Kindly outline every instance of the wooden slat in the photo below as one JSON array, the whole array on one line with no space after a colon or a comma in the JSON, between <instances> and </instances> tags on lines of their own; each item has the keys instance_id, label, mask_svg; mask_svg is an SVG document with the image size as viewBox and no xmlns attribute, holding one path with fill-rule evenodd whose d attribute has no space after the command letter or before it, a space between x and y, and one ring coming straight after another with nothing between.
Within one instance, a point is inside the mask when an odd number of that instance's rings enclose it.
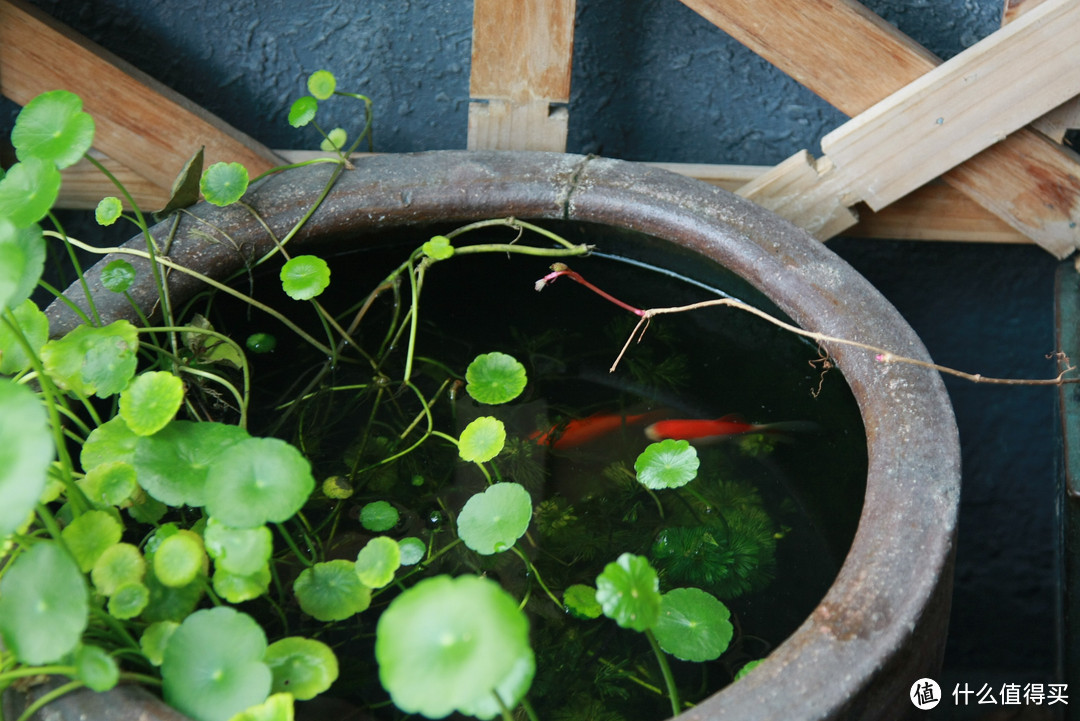
<instances>
[{"instance_id":1,"label":"wooden slat","mask_svg":"<svg viewBox=\"0 0 1080 721\"><path fill-rule=\"evenodd\" d=\"M751 2L730 2L726 0L681 0L709 20L848 115L856 115L935 67L939 61L931 54L854 0L755 0ZM949 172L943 179L1015 229L1062 258L1080 244L1080 190L1073 189L1080 167L1075 157L1036 133L1019 132L980 153L978 166ZM1039 196L1042 204L1030 202L1033 194ZM1023 161L1027 156L1038 161Z\"/></svg>"},{"instance_id":2,"label":"wooden slat","mask_svg":"<svg viewBox=\"0 0 1080 721\"><path fill-rule=\"evenodd\" d=\"M921 77L823 137L821 147L845 178L845 186L858 190L862 200L877 211L997 142L1080 92L1080 4L1073 0L1050 0Z\"/></svg>"},{"instance_id":3,"label":"wooden slat","mask_svg":"<svg viewBox=\"0 0 1080 721\"><path fill-rule=\"evenodd\" d=\"M470 85L471 102L469 107L468 149L565 150L568 116L565 105L569 100L575 5L575 0L475 0Z\"/></svg>"},{"instance_id":4,"label":"wooden slat","mask_svg":"<svg viewBox=\"0 0 1080 721\"><path fill-rule=\"evenodd\" d=\"M241 162L253 176L279 163L272 152L107 51L83 38L21 0L0 0L0 92L22 106L44 90L65 89L78 93L96 122L95 147L154 185L167 190L190 156L201 146L205 146L207 164L219 161Z\"/></svg>"},{"instance_id":5,"label":"wooden slat","mask_svg":"<svg viewBox=\"0 0 1080 721\"><path fill-rule=\"evenodd\" d=\"M1080 97L1075 97L1041 117L1031 123L1031 127L1037 130L1056 142L1061 143L1067 130L1080 127ZM1046 0L1005 0L1001 22L1003 26L1011 22L1027 12L1042 4Z\"/></svg>"}]
</instances>

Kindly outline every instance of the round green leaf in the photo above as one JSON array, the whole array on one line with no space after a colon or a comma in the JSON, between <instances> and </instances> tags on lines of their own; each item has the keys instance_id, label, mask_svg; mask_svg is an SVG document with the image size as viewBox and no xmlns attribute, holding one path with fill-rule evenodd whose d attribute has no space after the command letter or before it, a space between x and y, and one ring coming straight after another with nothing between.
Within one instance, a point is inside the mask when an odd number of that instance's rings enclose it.
<instances>
[{"instance_id":1,"label":"round green leaf","mask_svg":"<svg viewBox=\"0 0 1080 721\"><path fill-rule=\"evenodd\" d=\"M378 533L387 531L395 527L399 521L400 515L396 508L386 501L377 501L367 504L361 509L360 516L361 525L367 530Z\"/></svg>"},{"instance_id":2,"label":"round green leaf","mask_svg":"<svg viewBox=\"0 0 1080 721\"><path fill-rule=\"evenodd\" d=\"M292 298L296 300L308 300L321 294L330 283L330 269L326 262L317 256L309 255L300 255L292 258L284 264L280 272L283 290Z\"/></svg>"},{"instance_id":3,"label":"round green leaf","mask_svg":"<svg viewBox=\"0 0 1080 721\"><path fill-rule=\"evenodd\" d=\"M316 98L309 96L303 96L294 101L289 111L288 117L288 121L291 126L295 128L299 128L305 126L311 122L315 117L318 105Z\"/></svg>"},{"instance_id":4,"label":"round green leaf","mask_svg":"<svg viewBox=\"0 0 1080 721\"><path fill-rule=\"evenodd\" d=\"M399 708L406 713L419 713L430 718L441 718L455 711L487 719L499 714L493 691L510 708L517 705L530 686L535 669L527 619L515 599L493 581L475 576L450 577L445 575L424 579L395 598L381 616L377 625L375 651L381 682Z\"/></svg>"},{"instance_id":5,"label":"round green leaf","mask_svg":"<svg viewBox=\"0 0 1080 721\"><path fill-rule=\"evenodd\" d=\"M489 555L507 550L526 532L532 516L532 504L530 495L523 486L511 482L495 483L481 493L473 495L466 503L457 519L458 534L467 547L483 555Z\"/></svg>"},{"instance_id":6,"label":"round green leaf","mask_svg":"<svg viewBox=\"0 0 1080 721\"><path fill-rule=\"evenodd\" d=\"M120 393L119 404L119 412L131 430L136 434L142 436L149 436L164 428L173 418L183 402L184 385L182 380L171 373L163 371L149 371L139 375Z\"/></svg>"},{"instance_id":7,"label":"round green leaf","mask_svg":"<svg viewBox=\"0 0 1080 721\"><path fill-rule=\"evenodd\" d=\"M75 677L92 690L98 692L108 691L118 683L120 671L116 662L104 649L91 645L81 645L74 655Z\"/></svg>"},{"instance_id":8,"label":"round green leaf","mask_svg":"<svg viewBox=\"0 0 1080 721\"><path fill-rule=\"evenodd\" d=\"M398 544L394 539L384 536L379 536L370 540L358 554L356 562L356 571L362 583L371 588L382 588L392 581L395 573L401 564L401 556Z\"/></svg>"},{"instance_id":9,"label":"round green leaf","mask_svg":"<svg viewBox=\"0 0 1080 721\"><path fill-rule=\"evenodd\" d=\"M47 215L58 197L61 181L61 175L54 162L33 158L28 158L11 167L0 181L0 216L7 216L16 227L25 228L36 223Z\"/></svg>"},{"instance_id":10,"label":"round green leaf","mask_svg":"<svg viewBox=\"0 0 1080 721\"><path fill-rule=\"evenodd\" d=\"M212 579L214 592L229 602L235 604L256 598L266 593L272 578L268 562L261 568L250 574L236 574L220 567L216 568Z\"/></svg>"},{"instance_id":11,"label":"round green leaf","mask_svg":"<svg viewBox=\"0 0 1080 721\"><path fill-rule=\"evenodd\" d=\"M423 541L416 537L407 537L398 541L401 565L414 565L424 558L427 552L427 548Z\"/></svg>"},{"instance_id":12,"label":"round green leaf","mask_svg":"<svg viewBox=\"0 0 1080 721\"><path fill-rule=\"evenodd\" d=\"M511 401L523 391L527 382L525 367L513 357L500 351L478 355L466 369L467 392L473 399L486 404L499 404Z\"/></svg>"},{"instance_id":13,"label":"round green leaf","mask_svg":"<svg viewBox=\"0 0 1080 721\"><path fill-rule=\"evenodd\" d=\"M236 528L254 528L270 522L282 522L293 516L303 506L315 487L310 464L298 449L281 440L272 438L249 438L226 449L217 459L207 474L206 495L206 507L209 513L226 525Z\"/></svg>"},{"instance_id":14,"label":"round green leaf","mask_svg":"<svg viewBox=\"0 0 1080 721\"><path fill-rule=\"evenodd\" d=\"M152 558L154 574L161 583L172 588L181 588L193 582L203 569L206 563L206 557L202 539L198 534L188 530L182 530L164 539L154 552Z\"/></svg>"},{"instance_id":15,"label":"round green leaf","mask_svg":"<svg viewBox=\"0 0 1080 721\"><path fill-rule=\"evenodd\" d=\"M603 610L596 597L596 588L582 584L573 584L565 590L563 599L566 607L570 613L579 618L588 619L598 618L603 614Z\"/></svg>"},{"instance_id":16,"label":"round green leaf","mask_svg":"<svg viewBox=\"0 0 1080 721\"><path fill-rule=\"evenodd\" d=\"M330 71L320 70L311 74L307 81L307 87L312 96L319 100L326 100L332 96L336 88L336 78Z\"/></svg>"},{"instance_id":17,"label":"round green leaf","mask_svg":"<svg viewBox=\"0 0 1080 721\"><path fill-rule=\"evenodd\" d=\"M141 615L142 620L153 623L159 621L182 621L195 610L204 594L204 581L200 578L185 586L179 587L171 587L164 584L157 578L151 565L143 582L149 591L149 600Z\"/></svg>"},{"instance_id":18,"label":"round green leaf","mask_svg":"<svg viewBox=\"0 0 1080 721\"><path fill-rule=\"evenodd\" d=\"M90 510L75 518L61 533L62 538L76 560L82 572L90 572L105 550L120 541L123 531L123 526L112 513L99 510Z\"/></svg>"},{"instance_id":19,"label":"round green leaf","mask_svg":"<svg viewBox=\"0 0 1080 721\"><path fill-rule=\"evenodd\" d=\"M267 647L265 634L253 619L227 606L193 612L173 633L166 646L162 665L163 695L167 703L196 721L228 721L233 715L265 700L270 692L273 678L269 668L262 660Z\"/></svg>"},{"instance_id":20,"label":"round green leaf","mask_svg":"<svg viewBox=\"0 0 1080 721\"><path fill-rule=\"evenodd\" d=\"M84 470L89 471L102 463L121 462L133 463L135 454L136 443L139 439L119 416L114 417L92 430L83 445L80 454L80 461Z\"/></svg>"},{"instance_id":21,"label":"round green leaf","mask_svg":"<svg viewBox=\"0 0 1080 721\"><path fill-rule=\"evenodd\" d=\"M478 417L470 422L462 432L459 441L459 456L466 461L481 463L491 460L501 452L505 444L506 436L504 424L495 417Z\"/></svg>"},{"instance_id":22,"label":"round green leaf","mask_svg":"<svg viewBox=\"0 0 1080 721\"><path fill-rule=\"evenodd\" d=\"M139 646L147 660L155 666L160 666L163 662L165 650L169 640L180 624L172 621L161 621L150 624L144 631L139 640Z\"/></svg>"},{"instance_id":23,"label":"round green leaf","mask_svg":"<svg viewBox=\"0 0 1080 721\"><path fill-rule=\"evenodd\" d=\"M337 658L329 646L319 641L301 637L287 637L270 644L264 657L273 674L273 683L272 690L277 693L284 692L290 693L298 700L308 700L327 690L338 677L339 670Z\"/></svg>"},{"instance_id":24,"label":"round green leaf","mask_svg":"<svg viewBox=\"0 0 1080 721\"><path fill-rule=\"evenodd\" d=\"M171 506L189 505L198 507L206 504L208 478L214 473L219 461L228 449L251 438L242 428L226 424L208 422L174 421L153 435L139 438L135 446L133 461L139 483L154 499Z\"/></svg>"},{"instance_id":25,"label":"round green leaf","mask_svg":"<svg viewBox=\"0 0 1080 721\"><path fill-rule=\"evenodd\" d=\"M14 307L12 311L19 329L28 342L33 352L37 354L48 339L49 322L47 317L32 300L27 299ZM13 331L9 328L8 324L0 323L0 374L12 375L31 368L31 359Z\"/></svg>"},{"instance_id":26,"label":"round green leaf","mask_svg":"<svg viewBox=\"0 0 1080 721\"><path fill-rule=\"evenodd\" d=\"M283 692L272 694L263 702L252 706L233 716L229 721L295 721L294 698L292 694Z\"/></svg>"},{"instance_id":27,"label":"round green leaf","mask_svg":"<svg viewBox=\"0 0 1080 721\"><path fill-rule=\"evenodd\" d=\"M81 97L67 90L55 90L40 94L28 103L20 112L11 133L11 139L19 159L36 158L48 161L62 169L79 161L92 145L95 127L92 116L84 112Z\"/></svg>"},{"instance_id":28,"label":"round green leaf","mask_svg":"<svg viewBox=\"0 0 1080 721\"><path fill-rule=\"evenodd\" d=\"M320 149L325 152L335 152L344 148L348 139L347 131L339 127L333 129L327 133L327 137L320 143Z\"/></svg>"},{"instance_id":29,"label":"round green leaf","mask_svg":"<svg viewBox=\"0 0 1080 721\"><path fill-rule=\"evenodd\" d=\"M274 335L267 333L254 333L248 337L245 344L248 349L254 353L261 354L272 352L276 348L277 340Z\"/></svg>"},{"instance_id":30,"label":"round green leaf","mask_svg":"<svg viewBox=\"0 0 1080 721\"><path fill-rule=\"evenodd\" d=\"M44 664L53 662L75 649L88 622L88 591L83 576L74 560L58 543L44 540L33 545L9 566L0 580L0 636L6 649L25 664Z\"/></svg>"},{"instance_id":31,"label":"round green leaf","mask_svg":"<svg viewBox=\"0 0 1080 721\"><path fill-rule=\"evenodd\" d=\"M203 536L207 551L219 569L224 569L232 574L243 575L254 574L267 565L273 550L272 534L266 526L242 529L230 528L213 517L209 517Z\"/></svg>"},{"instance_id":32,"label":"round green leaf","mask_svg":"<svg viewBox=\"0 0 1080 721\"><path fill-rule=\"evenodd\" d=\"M650 444L638 457L634 463L638 481L648 488L655 490L677 488L687 484L696 477L700 462L695 448L685 440L666 439L659 442Z\"/></svg>"},{"instance_id":33,"label":"round green leaf","mask_svg":"<svg viewBox=\"0 0 1080 721\"><path fill-rule=\"evenodd\" d=\"M111 195L100 200L96 207L95 212L95 219L98 224L102 226L109 226L113 224L121 217L123 208L120 199Z\"/></svg>"},{"instance_id":34,"label":"round green leaf","mask_svg":"<svg viewBox=\"0 0 1080 721\"><path fill-rule=\"evenodd\" d=\"M200 180L200 189L206 201L218 206L227 206L239 200L247 190L249 178L247 169L239 163L228 163L220 162L212 165L204 172Z\"/></svg>"},{"instance_id":35,"label":"round green leaf","mask_svg":"<svg viewBox=\"0 0 1080 721\"><path fill-rule=\"evenodd\" d=\"M96 465L81 479L77 483L91 502L98 505L107 506L119 506L133 494L137 488L135 467L124 461L113 461Z\"/></svg>"},{"instance_id":36,"label":"round green leaf","mask_svg":"<svg viewBox=\"0 0 1080 721\"><path fill-rule=\"evenodd\" d=\"M115 543L107 548L97 559L91 572L91 580L98 591L107 596L112 596L122 585L142 582L146 572L145 560L139 548L129 543Z\"/></svg>"},{"instance_id":37,"label":"round green leaf","mask_svg":"<svg viewBox=\"0 0 1080 721\"><path fill-rule=\"evenodd\" d=\"M694 662L702 662L716 659L727 649L733 635L733 626L729 620L730 612L724 604L709 593L697 588L679 588L662 595L659 620L653 630L656 638L663 650L682 660Z\"/></svg>"},{"instance_id":38,"label":"round green leaf","mask_svg":"<svg viewBox=\"0 0 1080 721\"><path fill-rule=\"evenodd\" d=\"M121 259L117 259L107 264L102 270L100 278L103 286L108 290L112 292L121 293L129 289L136 277L136 272L133 266L128 262Z\"/></svg>"},{"instance_id":39,"label":"round green leaf","mask_svg":"<svg viewBox=\"0 0 1080 721\"><path fill-rule=\"evenodd\" d=\"M26 522L45 489L49 468L54 456L54 449L46 412L40 400L27 388L8 379L0 379L0 539L12 533Z\"/></svg>"},{"instance_id":40,"label":"round green leaf","mask_svg":"<svg viewBox=\"0 0 1080 721\"><path fill-rule=\"evenodd\" d=\"M436 235L422 245L422 251L433 260L444 260L452 257L454 253L454 249L449 238L442 235Z\"/></svg>"},{"instance_id":41,"label":"round green leaf","mask_svg":"<svg viewBox=\"0 0 1080 721\"><path fill-rule=\"evenodd\" d=\"M60 339L51 341L42 346L41 355L46 371L61 388L83 396L95 394L99 397L106 398L123 390L134 376L137 363L138 336L136 328L127 320L118 320L106 326L94 327L81 324Z\"/></svg>"},{"instance_id":42,"label":"round green leaf","mask_svg":"<svg viewBox=\"0 0 1080 721\"><path fill-rule=\"evenodd\" d=\"M362 583L356 572L355 563L342 559L318 563L300 573L294 584L294 592L302 610L320 621L335 621L347 618L368 608L371 598L371 590Z\"/></svg>"},{"instance_id":43,"label":"round green leaf","mask_svg":"<svg viewBox=\"0 0 1080 721\"><path fill-rule=\"evenodd\" d=\"M2 208L0 208L0 309L17 307L29 298L42 275L46 250L40 227L32 222L25 227L18 227L11 219L4 217Z\"/></svg>"},{"instance_id":44,"label":"round green leaf","mask_svg":"<svg viewBox=\"0 0 1080 721\"><path fill-rule=\"evenodd\" d=\"M600 603L604 614L623 627L641 631L654 627L659 619L661 599L657 574L645 557L624 553L614 562L607 564L596 580L596 600Z\"/></svg>"},{"instance_id":45,"label":"round green leaf","mask_svg":"<svg viewBox=\"0 0 1080 721\"><path fill-rule=\"evenodd\" d=\"M119 586L109 599L107 608L110 615L121 620L136 618L148 605L150 598L149 590L143 583L128 583Z\"/></svg>"}]
</instances>

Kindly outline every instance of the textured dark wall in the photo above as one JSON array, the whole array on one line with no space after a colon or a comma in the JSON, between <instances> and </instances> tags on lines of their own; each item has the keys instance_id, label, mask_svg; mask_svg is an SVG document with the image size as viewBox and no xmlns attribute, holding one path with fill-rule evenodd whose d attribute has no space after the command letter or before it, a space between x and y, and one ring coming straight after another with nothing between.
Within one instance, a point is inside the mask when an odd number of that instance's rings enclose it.
<instances>
[{"instance_id":1,"label":"textured dark wall","mask_svg":"<svg viewBox=\"0 0 1080 721\"><path fill-rule=\"evenodd\" d=\"M341 87L367 94L376 100L375 149L388 152L465 147L472 3L463 0L255 1L36 0L42 8L272 148L310 147L318 143L313 131L296 132L285 123L286 110L311 71L324 67L337 73ZM674 0L579 0L568 150L634 159L772 165L804 147L818 153L819 138L844 120L843 116ZM948 380L960 424L965 466L954 613L947 658L949 673L970 682L1054 680L1054 572L1053 491L1055 480L1052 391L989 387ZM1052 258L1032 247L839 240L831 244L900 307L939 362L986 374L1025 376L1053 375L1053 365L1043 357L1053 350ZM951 57L998 27L1002 0L871 0L866 4L943 58ZM323 124L356 125L344 109Z\"/></svg>"}]
</instances>

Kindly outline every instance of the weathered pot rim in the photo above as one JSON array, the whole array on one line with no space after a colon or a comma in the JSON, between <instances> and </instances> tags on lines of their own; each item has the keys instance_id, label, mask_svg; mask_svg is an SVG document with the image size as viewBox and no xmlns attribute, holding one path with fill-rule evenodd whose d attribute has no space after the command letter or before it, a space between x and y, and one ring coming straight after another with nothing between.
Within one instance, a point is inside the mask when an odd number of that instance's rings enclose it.
<instances>
[{"instance_id":1,"label":"weathered pot rim","mask_svg":"<svg viewBox=\"0 0 1080 721\"><path fill-rule=\"evenodd\" d=\"M881 718L905 715L909 685L939 662L947 618L960 483L960 453L955 423L944 385L936 371L910 365L880 363L868 352L839 345L828 348L858 401L867 435L869 468L866 498L854 544L835 582L812 615L751 674L679 717L815 719L835 716ZM292 245L299 249L323 233L339 234L348 229L465 222L488 217L582 221L625 227L676 243L721 263L750 282L804 328L891 349L898 354L929 361L925 348L903 318L865 279L813 237L759 206L720 189L650 166L602 158L552 153L437 151L367 157L346 172ZM269 249L265 234L247 210L199 205L192 212L210 226L188 218L182 221L169 257L193 268L209 263L237 269L243 260L236 247L256 256ZM269 178L247 197L280 236L300 217L331 171L315 165ZM122 297L94 289L104 317L128 317L130 311ZM56 302L48 309L54 331L70 326L74 316ZM199 236L212 226L229 227L230 242L210 244ZM934 639L921 656L907 649L916 633ZM196 284L174 273L170 281L180 295ZM109 257L89 272L90 287L100 289L97 272ZM151 288L135 291L140 303L153 303ZM73 285L68 295L78 303L82 291ZM134 249L146 248L139 236L127 244ZM169 222L153 230L160 239L167 233Z\"/></svg>"}]
</instances>

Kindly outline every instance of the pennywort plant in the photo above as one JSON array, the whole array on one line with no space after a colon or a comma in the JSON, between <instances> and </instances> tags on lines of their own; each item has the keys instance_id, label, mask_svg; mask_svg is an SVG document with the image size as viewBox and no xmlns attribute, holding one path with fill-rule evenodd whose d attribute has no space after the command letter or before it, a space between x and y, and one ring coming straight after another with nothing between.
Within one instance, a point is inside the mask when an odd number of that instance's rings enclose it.
<instances>
[{"instance_id":1,"label":"pennywort plant","mask_svg":"<svg viewBox=\"0 0 1080 721\"><path fill-rule=\"evenodd\" d=\"M335 171L298 223L244 270L256 284L275 284L292 304L284 311L233 284L178 265L149 231L149 219L122 185L95 210L99 224L130 223L145 241L145 249L98 248L66 234L52 211L64 168L87 156L95 126L75 94L47 92L25 106L11 135L18 159L0 183L0 690L54 674L70 680L26 709L23 719L59 694L80 686L103 692L124 681L158 688L165 701L197 721L291 720L294 704L348 684L373 708L391 702L405 714L512 719L516 708L536 719L528 694L552 656L538 639L558 634L556 657L569 643L613 685L642 687L678 712L686 707L667 656L697 663L718 658L733 640L733 626L723 601L767 577L771 546L762 539L754 559L729 538L753 516L767 534L771 522L746 503L725 520L721 502L694 489L697 455L685 442L662 441L611 473L632 505L620 522L627 528L654 508L663 528L620 554L615 548L589 584L569 572L588 555L589 513L544 497L538 435L508 420L531 385L526 365L500 349L478 355L464 367L419 353L423 289L432 268L488 252L557 260L590 252L543 228L513 218L481 221L429 238L405 256L358 303L334 312L322 303L334 285L334 259L292 252L290 241L319 207L372 129L372 103L362 95L339 91L333 74L319 70L288 113L291 125L317 127L327 155L309 162L332 163ZM105 291L126 296L138 275L124 255L146 258L158 297L155 315L136 307L140 323L102 318L89 291L79 307L41 279L49 243L66 254L85 288L75 249L121 255L102 269ZM151 217L172 226L201 222L185 209L202 196L208 203L255 209L244 201L253 180L239 163L219 163L204 169L200 150L180 172L169 204ZM312 351L303 373L254 420L251 413L265 357L299 345ZM660 679L593 646L604 618L644 639ZM323 130L315 123L321 104L336 98L361 102L362 129L350 143L344 129ZM30 297L38 286L70 306L83 322L59 338L50 336L48 317ZM217 320L225 301L241 304L245 317L271 319L294 337ZM182 304L171 298L166 278L180 272L203 280L207 290ZM551 563L545 546L570 549L568 560ZM565 706L587 715L591 706L572 697ZM466 241L502 229L507 240Z\"/></svg>"}]
</instances>

